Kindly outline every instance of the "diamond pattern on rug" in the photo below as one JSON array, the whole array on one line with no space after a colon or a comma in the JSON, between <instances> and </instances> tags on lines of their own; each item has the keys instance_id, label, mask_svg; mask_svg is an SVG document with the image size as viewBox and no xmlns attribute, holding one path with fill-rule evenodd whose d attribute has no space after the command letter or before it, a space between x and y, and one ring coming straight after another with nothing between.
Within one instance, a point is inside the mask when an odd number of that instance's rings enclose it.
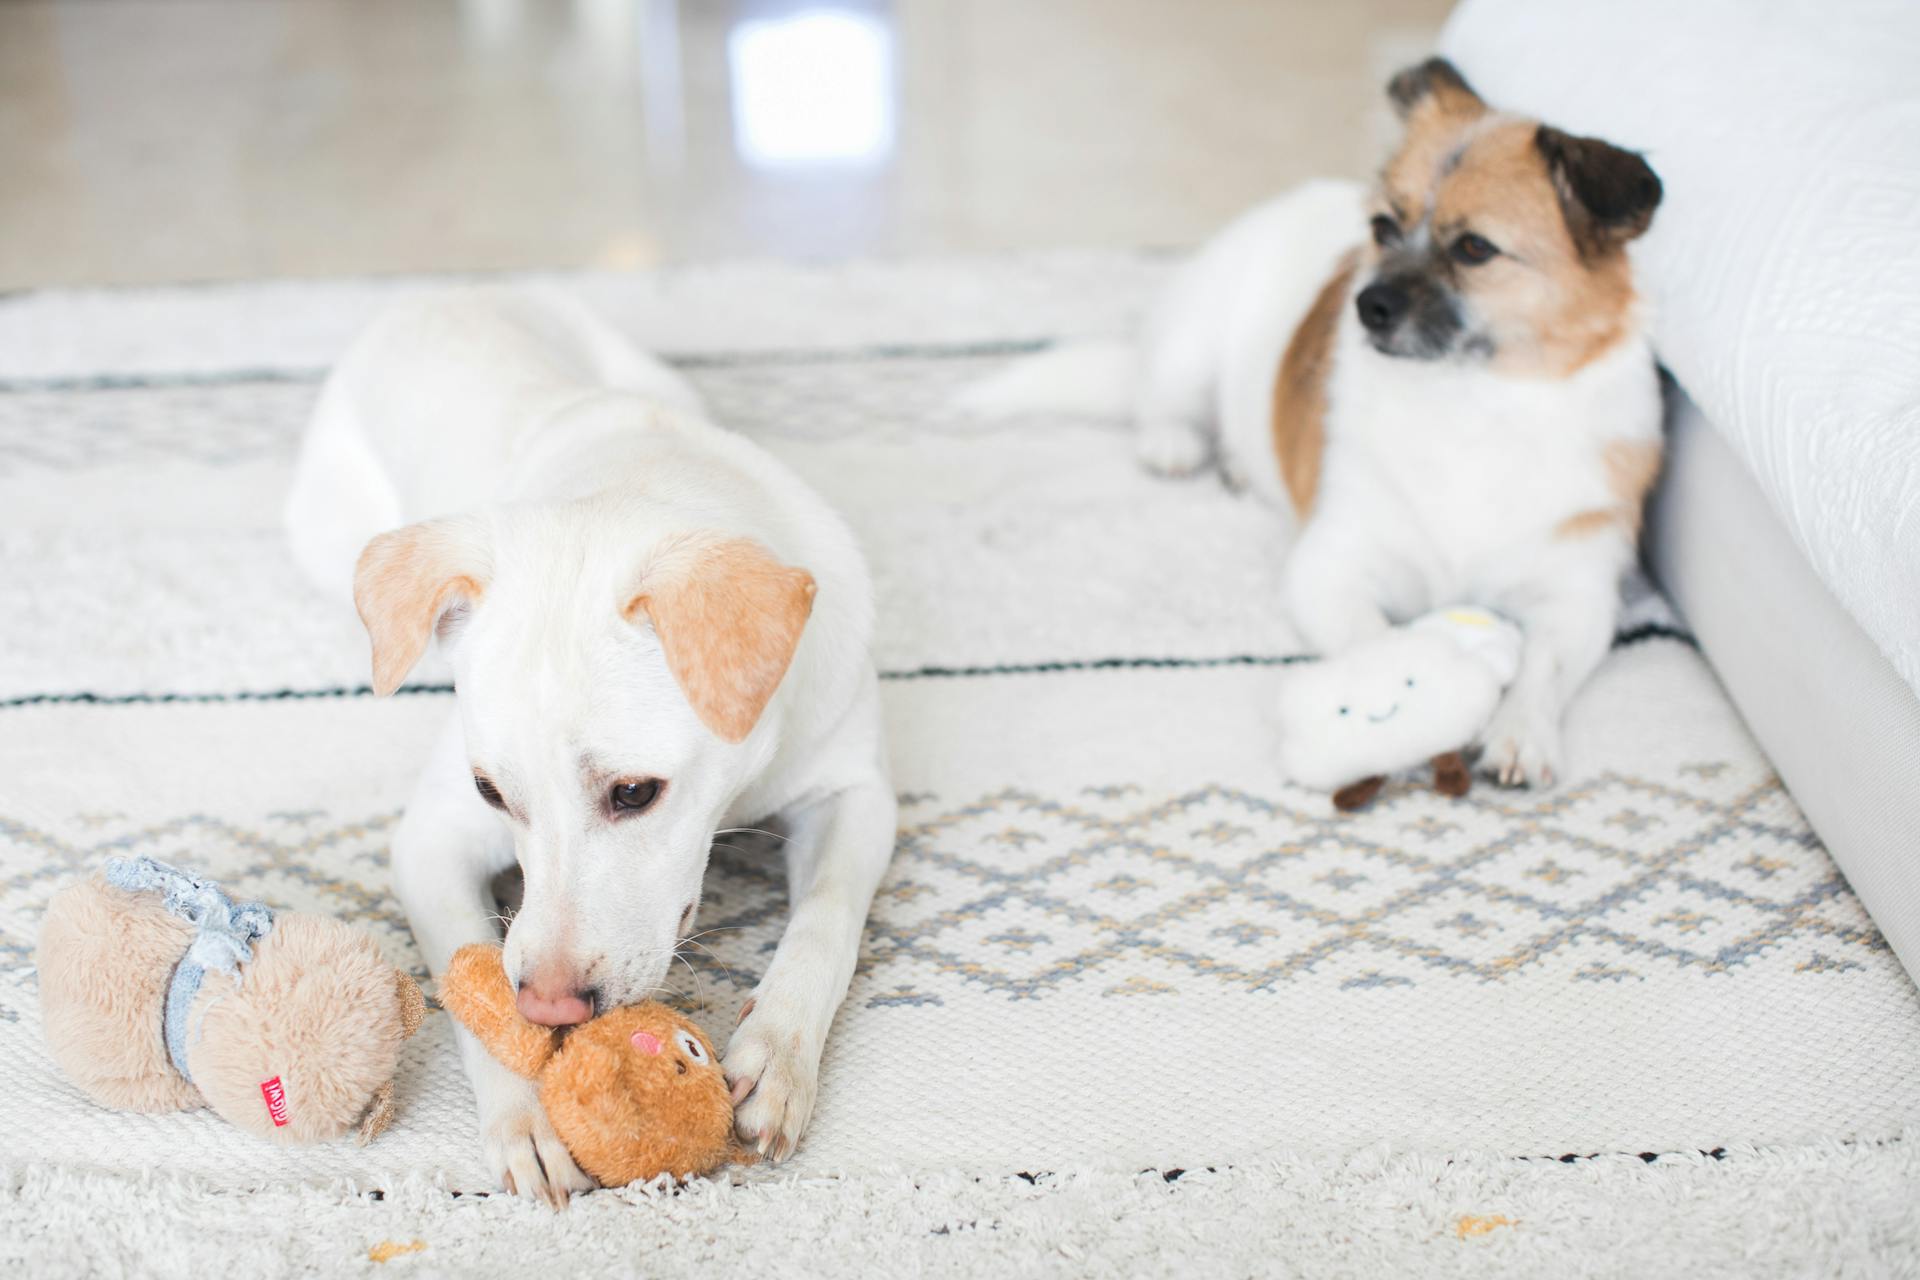
<instances>
[{"instance_id":1,"label":"diamond pattern on rug","mask_svg":"<svg viewBox=\"0 0 1920 1280\"><path fill-rule=\"evenodd\" d=\"M1062 798L1010 787L946 808L933 795L907 795L894 866L877 895L857 976L856 996L878 1006L986 998L1038 1000L1093 982L1108 996L1170 992L1196 982L1249 992L1327 980L1348 991L1455 978L1495 982L1635 979L1650 967L1736 977L1761 969L1841 973L1885 952L1885 943L1799 819L1783 826L1776 778L1734 784L1703 776L1687 790L1611 773L1542 799L1442 801L1410 785L1393 786L1367 815L1332 815L1321 797L1287 788L1274 799L1224 786L1157 796L1134 784L1087 786ZM386 846L397 814L348 820L317 811L275 812L249 823L195 814L139 824L103 809L77 814L69 837L0 817L1 900L0 954L11 966L28 964L33 919L57 885L113 856L149 855L202 868L243 895L368 926L395 960L426 977L388 880ZM679 1005L694 1013L728 1010L756 984L785 919L784 880L772 843L747 835L715 850L699 927L677 980ZM1621 842L1622 813L1640 828Z\"/></svg>"},{"instance_id":2,"label":"diamond pattern on rug","mask_svg":"<svg viewBox=\"0 0 1920 1280\"><path fill-rule=\"evenodd\" d=\"M1471 799L1454 807L1402 786L1361 819L1331 815L1323 798L1285 791L1278 800L1223 786L1154 799L1132 786L1089 788L1064 799L1011 788L942 810L934 798L915 796L871 924L862 972L885 986L912 971L916 990L953 986L1018 999L1040 999L1069 985L1123 976L1131 984L1203 981L1251 991L1329 976L1332 956L1364 956L1373 968L1360 988L1454 976L1489 982L1635 976L1640 965L1735 976L1785 955L1804 971L1821 971L1886 946L1802 823L1777 824L1777 779L1718 786L1704 777L1687 790L1610 772L1542 800ZM1604 974L1589 973L1591 951L1576 944L1600 942Z\"/></svg>"}]
</instances>

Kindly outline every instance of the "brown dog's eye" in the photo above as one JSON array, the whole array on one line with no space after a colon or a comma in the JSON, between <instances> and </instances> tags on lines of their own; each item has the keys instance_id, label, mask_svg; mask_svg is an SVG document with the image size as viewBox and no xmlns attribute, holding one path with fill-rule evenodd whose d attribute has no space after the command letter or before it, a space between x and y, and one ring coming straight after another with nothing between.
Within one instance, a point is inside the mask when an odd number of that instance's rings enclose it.
<instances>
[{"instance_id":1,"label":"brown dog's eye","mask_svg":"<svg viewBox=\"0 0 1920 1280\"><path fill-rule=\"evenodd\" d=\"M505 807L503 797L493 782L483 774L476 772L473 776L476 789L484 801L493 807L504 811Z\"/></svg>"},{"instance_id":2,"label":"brown dog's eye","mask_svg":"<svg viewBox=\"0 0 1920 1280\"><path fill-rule=\"evenodd\" d=\"M1465 233L1455 240L1451 249L1452 255L1456 260L1468 265L1478 265L1487 261L1498 254L1499 250L1491 242L1474 233Z\"/></svg>"},{"instance_id":3,"label":"brown dog's eye","mask_svg":"<svg viewBox=\"0 0 1920 1280\"><path fill-rule=\"evenodd\" d=\"M1376 244L1382 247L1390 247L1400 242L1402 235L1399 227L1393 218L1383 214L1374 216L1371 221L1372 236Z\"/></svg>"},{"instance_id":4,"label":"brown dog's eye","mask_svg":"<svg viewBox=\"0 0 1920 1280\"><path fill-rule=\"evenodd\" d=\"M662 785L658 779L618 782L610 789L609 800L612 809L617 813L631 813L643 811L651 806L661 793Z\"/></svg>"}]
</instances>

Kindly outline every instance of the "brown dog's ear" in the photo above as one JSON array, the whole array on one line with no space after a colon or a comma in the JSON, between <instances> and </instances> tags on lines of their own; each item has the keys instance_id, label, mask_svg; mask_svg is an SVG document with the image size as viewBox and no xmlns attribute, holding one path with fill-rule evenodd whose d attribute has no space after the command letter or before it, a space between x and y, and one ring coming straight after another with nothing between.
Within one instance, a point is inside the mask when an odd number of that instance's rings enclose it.
<instances>
[{"instance_id":1,"label":"brown dog's ear","mask_svg":"<svg viewBox=\"0 0 1920 1280\"><path fill-rule=\"evenodd\" d=\"M658 553L643 574L637 593L621 609L627 620L637 622L642 614L650 621L677 683L700 719L722 740L737 744L749 735L787 670L811 610L816 585L808 572L779 563L762 545L750 539L697 536L680 540Z\"/></svg>"},{"instance_id":2,"label":"brown dog's ear","mask_svg":"<svg viewBox=\"0 0 1920 1280\"><path fill-rule=\"evenodd\" d=\"M1573 135L1544 125L1536 133L1535 144L1546 165L1574 243L1584 258L1597 257L1646 232L1664 193L1661 181L1642 156L1598 139Z\"/></svg>"},{"instance_id":3,"label":"brown dog's ear","mask_svg":"<svg viewBox=\"0 0 1920 1280\"><path fill-rule=\"evenodd\" d=\"M1432 111L1463 122L1485 114L1487 106L1450 61L1438 56L1398 72L1389 82L1387 92L1399 118L1404 121L1410 120L1416 112Z\"/></svg>"},{"instance_id":4,"label":"brown dog's ear","mask_svg":"<svg viewBox=\"0 0 1920 1280\"><path fill-rule=\"evenodd\" d=\"M494 1058L516 1074L529 1079L536 1077L555 1051L554 1031L528 1022L518 1012L514 990L504 971L501 947L480 943L463 947L454 954L440 980L439 997L441 1005L483 1045Z\"/></svg>"},{"instance_id":5,"label":"brown dog's ear","mask_svg":"<svg viewBox=\"0 0 1920 1280\"><path fill-rule=\"evenodd\" d=\"M478 604L491 571L491 562L480 528L471 518L453 517L409 525L374 537L362 552L356 568L354 594L356 607L371 640L374 692L383 696L395 690L422 656L444 611L459 601Z\"/></svg>"}]
</instances>

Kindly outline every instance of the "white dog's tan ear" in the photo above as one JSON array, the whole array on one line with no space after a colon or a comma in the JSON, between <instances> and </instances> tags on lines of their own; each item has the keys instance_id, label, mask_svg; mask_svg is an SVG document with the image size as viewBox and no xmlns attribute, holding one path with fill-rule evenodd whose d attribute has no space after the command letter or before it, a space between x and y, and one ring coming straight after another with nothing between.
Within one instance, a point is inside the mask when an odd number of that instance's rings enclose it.
<instances>
[{"instance_id":1,"label":"white dog's tan ear","mask_svg":"<svg viewBox=\"0 0 1920 1280\"><path fill-rule=\"evenodd\" d=\"M817 586L809 572L780 563L760 544L747 538L689 538L662 552L646 569L638 590L621 611L632 622L643 613L650 620L675 679L700 719L721 739L734 744L747 738L786 673L809 615Z\"/></svg>"},{"instance_id":2,"label":"white dog's tan ear","mask_svg":"<svg viewBox=\"0 0 1920 1280\"><path fill-rule=\"evenodd\" d=\"M471 519L456 517L409 525L374 537L363 551L357 564L354 586L355 604L372 643L372 686L378 695L393 693L424 653L443 612L458 601L478 604L491 571L490 558L480 530Z\"/></svg>"}]
</instances>

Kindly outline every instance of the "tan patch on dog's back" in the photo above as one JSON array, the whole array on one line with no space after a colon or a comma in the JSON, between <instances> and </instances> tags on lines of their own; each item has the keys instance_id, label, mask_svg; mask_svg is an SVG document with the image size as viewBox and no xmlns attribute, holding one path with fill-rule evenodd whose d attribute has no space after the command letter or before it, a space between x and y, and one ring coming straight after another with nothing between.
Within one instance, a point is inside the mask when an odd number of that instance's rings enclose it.
<instances>
[{"instance_id":1,"label":"tan patch on dog's back","mask_svg":"<svg viewBox=\"0 0 1920 1280\"><path fill-rule=\"evenodd\" d=\"M1619 528L1623 525L1621 512L1615 508L1596 508L1581 512L1562 521L1555 527L1554 536L1560 540L1573 541Z\"/></svg>"},{"instance_id":2,"label":"tan patch on dog's back","mask_svg":"<svg viewBox=\"0 0 1920 1280\"><path fill-rule=\"evenodd\" d=\"M1647 494L1658 475L1661 461L1661 448L1657 443L1615 441L1602 450L1602 461L1608 476L1608 488L1615 500L1613 504L1580 512L1563 520L1555 527L1554 536L1562 540L1573 540L1616 529L1623 531L1630 537L1637 537Z\"/></svg>"},{"instance_id":3,"label":"tan patch on dog's back","mask_svg":"<svg viewBox=\"0 0 1920 1280\"><path fill-rule=\"evenodd\" d=\"M1310 512L1316 495L1325 440L1326 388L1332 365L1333 341L1341 311L1347 302L1358 263L1358 253L1346 254L1293 334L1282 358L1273 390L1272 429L1273 443L1282 479L1296 513L1303 518Z\"/></svg>"}]
</instances>

